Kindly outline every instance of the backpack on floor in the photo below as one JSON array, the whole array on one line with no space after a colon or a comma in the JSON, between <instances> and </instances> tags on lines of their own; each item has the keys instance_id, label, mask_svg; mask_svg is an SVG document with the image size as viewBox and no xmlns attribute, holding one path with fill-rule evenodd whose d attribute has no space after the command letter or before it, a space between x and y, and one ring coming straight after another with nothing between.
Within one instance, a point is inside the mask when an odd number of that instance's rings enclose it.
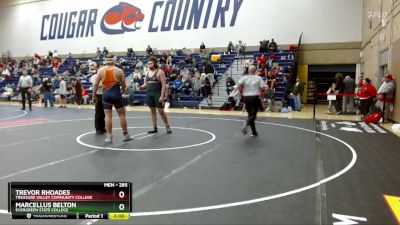
<instances>
[{"instance_id":1,"label":"backpack on floor","mask_svg":"<svg viewBox=\"0 0 400 225\"><path fill-rule=\"evenodd\" d=\"M365 117L364 122L369 123L378 123L382 117L382 112L380 111L376 112L373 112L369 114L369 115Z\"/></svg>"},{"instance_id":2,"label":"backpack on floor","mask_svg":"<svg viewBox=\"0 0 400 225\"><path fill-rule=\"evenodd\" d=\"M228 111L232 110L232 106L230 102L224 102L224 103L220 108L221 111Z\"/></svg>"}]
</instances>

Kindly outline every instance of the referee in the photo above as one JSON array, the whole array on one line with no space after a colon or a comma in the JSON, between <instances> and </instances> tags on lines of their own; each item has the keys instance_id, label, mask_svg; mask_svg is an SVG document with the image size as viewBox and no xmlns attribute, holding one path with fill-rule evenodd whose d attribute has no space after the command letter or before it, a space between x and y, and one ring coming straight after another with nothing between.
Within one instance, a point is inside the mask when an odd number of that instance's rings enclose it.
<instances>
[{"instance_id":1,"label":"referee","mask_svg":"<svg viewBox=\"0 0 400 225\"><path fill-rule=\"evenodd\" d=\"M239 80L238 85L239 90L242 96L244 96L245 104L246 109L248 113L248 118L245 122L242 131L243 134L247 134L248 125L250 126L252 131L252 137L258 136L255 126L255 121L261 102L259 96L260 92L265 89L265 84L261 77L256 75L256 68L253 64L249 68L249 75L244 76Z\"/></svg>"},{"instance_id":2,"label":"referee","mask_svg":"<svg viewBox=\"0 0 400 225\"><path fill-rule=\"evenodd\" d=\"M26 69L23 69L22 72L22 76L20 76L20 77L17 88L20 92L22 97L22 106L21 110L25 110L26 97L27 97L29 106L29 110L32 111L32 104L31 93L32 89L33 81L30 75L28 75L28 73Z\"/></svg>"},{"instance_id":3,"label":"referee","mask_svg":"<svg viewBox=\"0 0 400 225\"><path fill-rule=\"evenodd\" d=\"M95 122L94 120L96 133L100 135L106 133L105 126L105 115L102 101L98 101L95 105ZM91 76L90 80L94 88L95 82L96 84L97 74L97 62L93 61L89 63L89 73ZM102 99L103 91L103 84L100 82L99 86L97 90L97 93L93 93L93 95L96 95L97 99Z\"/></svg>"}]
</instances>

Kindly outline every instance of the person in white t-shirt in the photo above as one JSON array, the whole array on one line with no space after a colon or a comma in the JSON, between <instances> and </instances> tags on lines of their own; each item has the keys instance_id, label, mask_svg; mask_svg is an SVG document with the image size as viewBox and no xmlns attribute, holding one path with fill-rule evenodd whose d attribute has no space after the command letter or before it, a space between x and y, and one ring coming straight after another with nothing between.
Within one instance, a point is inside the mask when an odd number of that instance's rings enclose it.
<instances>
[{"instance_id":1,"label":"person in white t-shirt","mask_svg":"<svg viewBox=\"0 0 400 225\"><path fill-rule=\"evenodd\" d=\"M59 90L60 98L60 104L59 108L66 108L66 100L67 90L67 86L65 80L63 76L61 76L60 86Z\"/></svg>"},{"instance_id":2,"label":"person in white t-shirt","mask_svg":"<svg viewBox=\"0 0 400 225\"><path fill-rule=\"evenodd\" d=\"M328 114L333 112L332 109L333 107L334 109L335 101L336 100L329 100L329 95L335 95L336 93L336 83L332 83L331 86L326 93L328 96L329 105L328 108L327 112Z\"/></svg>"},{"instance_id":3,"label":"person in white t-shirt","mask_svg":"<svg viewBox=\"0 0 400 225\"><path fill-rule=\"evenodd\" d=\"M25 110L26 99L28 100L29 108L30 111L32 111L32 103L31 94L33 83L33 81L30 75L28 75L28 71L25 69L23 69L22 72L22 76L20 76L20 77L17 88L21 93L22 99L22 106L21 110Z\"/></svg>"},{"instance_id":4,"label":"person in white t-shirt","mask_svg":"<svg viewBox=\"0 0 400 225\"><path fill-rule=\"evenodd\" d=\"M240 94L244 97L246 109L248 113L248 118L245 122L242 131L243 134L247 134L247 130L250 125L252 132L252 137L258 136L255 126L255 122L260 106L261 102L259 96L261 91L264 91L265 87L265 83L262 78L256 75L257 68L252 64L249 68L249 75L244 76L239 80L238 85L239 90Z\"/></svg>"}]
</instances>

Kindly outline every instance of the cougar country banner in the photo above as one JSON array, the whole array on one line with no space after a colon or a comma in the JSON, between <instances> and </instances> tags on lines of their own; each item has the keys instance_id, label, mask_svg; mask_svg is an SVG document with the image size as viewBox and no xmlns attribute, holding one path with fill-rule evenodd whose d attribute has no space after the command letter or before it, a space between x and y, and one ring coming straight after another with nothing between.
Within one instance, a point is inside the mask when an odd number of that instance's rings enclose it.
<instances>
[{"instance_id":1,"label":"cougar country banner","mask_svg":"<svg viewBox=\"0 0 400 225\"><path fill-rule=\"evenodd\" d=\"M349 1L343 0L309 0L305 1L287 0L127 0L123 1L113 0L73 0L69 1L55 0L49 0L0 8L0 22L3 33L0 37L0 51L11 50L14 56L24 56L36 53L44 54L49 50L58 50L61 54L74 53L94 53L97 47L106 47L111 51L125 51L129 46L136 50L144 50L148 44L157 49L184 48L197 48L203 40L207 47L226 47L229 41L237 42L241 40L249 45L258 45L259 40L274 38L278 43L285 44L297 43L299 35L304 31L304 42L317 43L361 41L361 32L350 29L352 27L361 27L362 11L362 0Z\"/></svg>"}]
</instances>

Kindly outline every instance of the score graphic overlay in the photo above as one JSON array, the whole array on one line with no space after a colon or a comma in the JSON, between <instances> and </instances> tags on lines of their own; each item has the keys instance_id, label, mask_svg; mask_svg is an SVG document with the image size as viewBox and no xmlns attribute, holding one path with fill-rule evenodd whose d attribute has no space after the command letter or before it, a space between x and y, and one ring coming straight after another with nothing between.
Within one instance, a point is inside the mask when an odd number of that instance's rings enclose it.
<instances>
[{"instance_id":1,"label":"score graphic overlay","mask_svg":"<svg viewBox=\"0 0 400 225\"><path fill-rule=\"evenodd\" d=\"M8 185L8 210L12 215L12 219L109 219L124 220L129 218L129 214L132 210L132 184L128 182L38 182L10 182Z\"/></svg>"}]
</instances>

